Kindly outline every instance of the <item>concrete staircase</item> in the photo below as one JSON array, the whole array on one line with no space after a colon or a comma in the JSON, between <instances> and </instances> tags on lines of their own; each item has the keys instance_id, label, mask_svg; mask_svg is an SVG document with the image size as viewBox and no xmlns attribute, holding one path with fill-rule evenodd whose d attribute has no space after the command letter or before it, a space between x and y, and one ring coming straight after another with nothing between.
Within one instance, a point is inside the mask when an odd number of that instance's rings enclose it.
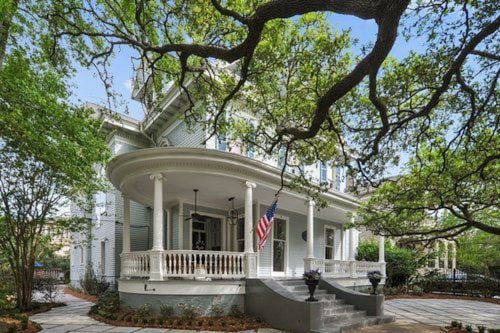
<instances>
[{"instance_id":1,"label":"concrete staircase","mask_svg":"<svg viewBox=\"0 0 500 333\"><path fill-rule=\"evenodd\" d=\"M368 316L365 311L356 310L354 305L347 304L345 300L337 299L335 294L328 294L326 290L322 289L318 287L314 295L315 298L319 300L322 312L320 316L321 322L318 329L313 331L319 333L331 333L340 332L338 333L348 332L362 327L374 325L391 322L395 319L390 316ZM277 282L291 294L298 301L305 301L309 296L308 289L303 280L281 280Z\"/></svg>"}]
</instances>

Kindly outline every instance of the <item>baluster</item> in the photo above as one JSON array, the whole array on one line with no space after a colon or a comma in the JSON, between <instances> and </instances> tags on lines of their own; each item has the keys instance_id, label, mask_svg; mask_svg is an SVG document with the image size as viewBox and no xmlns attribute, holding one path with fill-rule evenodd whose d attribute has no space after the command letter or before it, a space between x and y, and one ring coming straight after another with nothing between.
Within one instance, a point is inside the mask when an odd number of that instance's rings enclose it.
<instances>
[{"instance_id":1,"label":"baluster","mask_svg":"<svg viewBox=\"0 0 500 333\"><path fill-rule=\"evenodd\" d=\"M207 257L208 257L207 264L207 274L212 274L213 272L212 273L212 268L211 264L212 254L208 254Z\"/></svg>"}]
</instances>

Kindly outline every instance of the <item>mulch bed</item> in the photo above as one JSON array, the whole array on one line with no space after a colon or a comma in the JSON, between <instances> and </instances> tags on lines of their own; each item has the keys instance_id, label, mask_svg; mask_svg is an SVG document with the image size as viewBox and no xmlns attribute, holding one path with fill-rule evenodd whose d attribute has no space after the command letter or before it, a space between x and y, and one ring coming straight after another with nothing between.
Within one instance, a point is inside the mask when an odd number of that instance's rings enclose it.
<instances>
[{"instance_id":1,"label":"mulch bed","mask_svg":"<svg viewBox=\"0 0 500 333\"><path fill-rule=\"evenodd\" d=\"M64 291L65 294L68 294L82 299L93 303L97 303L98 299L98 297L80 292L73 289L66 288Z\"/></svg>"},{"instance_id":2,"label":"mulch bed","mask_svg":"<svg viewBox=\"0 0 500 333\"><path fill-rule=\"evenodd\" d=\"M237 317L226 316L217 318L213 317L200 317L190 320L176 317L161 319L152 317L150 318L128 318L128 320L112 320L106 319L98 315L91 315L91 317L97 320L111 325L120 326L138 327L159 328L182 329L188 330L217 331L232 332L248 330L255 330L259 328L270 328L271 326L266 323L247 316Z\"/></svg>"},{"instance_id":3,"label":"mulch bed","mask_svg":"<svg viewBox=\"0 0 500 333\"><path fill-rule=\"evenodd\" d=\"M500 299L488 298L482 298L466 296L455 296L447 294L425 294L421 295L407 294L399 294L395 295L386 295L385 298L386 300L395 299L455 299L475 301L486 302L500 305Z\"/></svg>"},{"instance_id":4,"label":"mulch bed","mask_svg":"<svg viewBox=\"0 0 500 333\"><path fill-rule=\"evenodd\" d=\"M15 327L17 333L34 333L38 332L42 330L42 327L38 324L29 320L27 324L27 328L22 330L22 326L21 321L18 320L10 317L0 317L0 332L9 332L9 328L11 327Z\"/></svg>"}]
</instances>

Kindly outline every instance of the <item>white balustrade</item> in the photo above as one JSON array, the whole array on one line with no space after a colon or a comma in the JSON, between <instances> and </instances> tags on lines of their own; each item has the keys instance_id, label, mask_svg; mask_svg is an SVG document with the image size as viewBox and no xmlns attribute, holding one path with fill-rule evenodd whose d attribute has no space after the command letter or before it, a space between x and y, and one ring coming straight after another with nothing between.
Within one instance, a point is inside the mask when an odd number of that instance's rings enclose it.
<instances>
[{"instance_id":1,"label":"white balustrade","mask_svg":"<svg viewBox=\"0 0 500 333\"><path fill-rule=\"evenodd\" d=\"M121 256L121 265L122 275L127 278L134 277L148 277L150 272L151 265L149 253L146 251L136 251L138 252L122 253Z\"/></svg>"},{"instance_id":2,"label":"white balustrade","mask_svg":"<svg viewBox=\"0 0 500 333\"><path fill-rule=\"evenodd\" d=\"M168 250L162 252L163 268L163 277L176 277L198 279L237 279L245 277L244 264L245 253L233 252L209 251L183 250ZM124 253L121 255L122 261L122 274L125 278L138 277L148 277L150 273L151 261L148 251Z\"/></svg>"},{"instance_id":3,"label":"white balustrade","mask_svg":"<svg viewBox=\"0 0 500 333\"><path fill-rule=\"evenodd\" d=\"M327 278L346 278L351 277L351 269L354 264L355 272L355 277L359 277L361 278L366 277L368 271L378 270L382 270L381 263L376 262L358 261L348 261L325 259L320 259L317 258L313 259L307 259L312 261L309 266L313 269L319 269L323 276Z\"/></svg>"}]
</instances>

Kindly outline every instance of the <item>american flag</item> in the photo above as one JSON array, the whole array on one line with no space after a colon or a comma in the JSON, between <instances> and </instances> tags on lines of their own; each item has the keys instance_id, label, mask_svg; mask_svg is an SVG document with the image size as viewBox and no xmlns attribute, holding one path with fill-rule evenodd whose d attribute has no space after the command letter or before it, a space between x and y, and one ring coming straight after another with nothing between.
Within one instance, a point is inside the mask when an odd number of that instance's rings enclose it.
<instances>
[{"instance_id":1,"label":"american flag","mask_svg":"<svg viewBox=\"0 0 500 333\"><path fill-rule=\"evenodd\" d=\"M274 221L274 216L277 205L277 199L276 199L259 221L256 230L257 234L259 238L258 246L258 250L261 250L264 246L266 241L269 236L273 221Z\"/></svg>"}]
</instances>

